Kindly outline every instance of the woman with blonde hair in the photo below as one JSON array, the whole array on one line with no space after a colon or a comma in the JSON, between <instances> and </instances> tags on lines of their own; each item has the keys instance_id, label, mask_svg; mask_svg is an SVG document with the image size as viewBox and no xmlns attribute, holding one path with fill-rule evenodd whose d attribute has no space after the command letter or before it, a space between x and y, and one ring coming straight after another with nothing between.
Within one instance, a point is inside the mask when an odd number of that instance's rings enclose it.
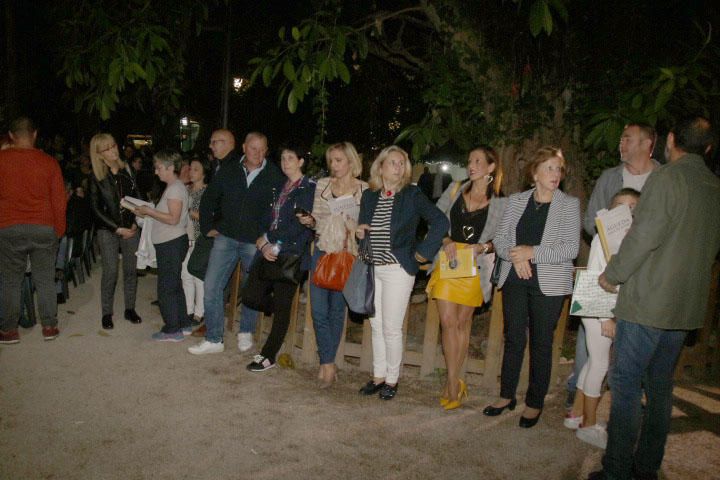
<instances>
[{"instance_id":1,"label":"woman with blonde hair","mask_svg":"<svg viewBox=\"0 0 720 480\"><path fill-rule=\"evenodd\" d=\"M459 249L472 249L472 254L477 260L478 272L475 276L458 278L441 278L441 270L437 261L426 290L430 298L436 299L442 327L442 345L447 371L447 382L440 398L440 404L447 410L459 408L463 397L467 397L467 385L458 377L468 352L473 314L476 308L490 301L492 290L490 278L493 267L494 253L493 240L507 201L501 193L502 171L499 156L490 146L480 146L470 151L467 163L468 180L464 182L453 182L439 199L437 205L446 215L450 222L449 234L443 240L443 250L449 262L455 261Z\"/></svg>"},{"instance_id":2,"label":"woman with blonde hair","mask_svg":"<svg viewBox=\"0 0 720 480\"><path fill-rule=\"evenodd\" d=\"M579 251L581 221L579 200L562 192L559 187L565 173L565 160L560 148L542 146L528 163L528 174L534 188L510 196L494 242L496 253L502 260L498 284L503 293L504 337L505 341L501 375L500 399L485 408L483 414L490 416L500 415L505 409L513 410L517 402L515 397L529 330L530 376L525 399L525 408L519 422L520 427L531 428L539 421L549 384L552 364L553 334L559 318L565 296L572 292L573 280L573 262Z\"/></svg>"},{"instance_id":3,"label":"woman with blonde hair","mask_svg":"<svg viewBox=\"0 0 720 480\"><path fill-rule=\"evenodd\" d=\"M356 236L369 244L369 261L373 265L375 288L374 302L375 314L371 317L373 356L373 378L359 390L362 395L372 395L378 393L381 399L390 400L396 396L403 350L402 327L410 295L420 263L425 263L435 255L449 226L447 218L422 192L417 186L410 184L412 168L408 155L402 148L393 145L382 150L371 167L369 189L363 192ZM429 230L424 240L418 243L415 235L420 219L427 221Z\"/></svg>"},{"instance_id":4,"label":"woman with blonde hair","mask_svg":"<svg viewBox=\"0 0 720 480\"><path fill-rule=\"evenodd\" d=\"M368 184L358 179L362 171L362 162L353 144L349 142L339 142L328 147L325 156L330 176L320 179L316 185L312 213L308 215L298 214L300 223L314 229L316 238L310 273L311 278L321 258L327 254L348 251L353 255L357 255L357 248L352 236L357 226L360 202L363 191L368 188ZM318 376L321 388L327 388L337 380L337 369L335 363L335 358L344 328L346 305L342 292L323 288L310 281L310 292L313 323L315 332L320 365Z\"/></svg>"},{"instance_id":5,"label":"woman with blonde hair","mask_svg":"<svg viewBox=\"0 0 720 480\"><path fill-rule=\"evenodd\" d=\"M134 213L120 205L120 200L126 196L140 198L135 176L131 169L121 160L116 142L110 134L101 133L93 136L90 142L90 155L93 173L90 184L90 202L96 221L98 243L102 260L101 298L102 312L102 326L105 330L114 328L113 319L114 294L118 276L118 254L122 252L124 296L125 307L124 318L133 323L140 323L141 319L135 310L137 284L136 263L136 252L138 248L139 236Z\"/></svg>"}]
</instances>

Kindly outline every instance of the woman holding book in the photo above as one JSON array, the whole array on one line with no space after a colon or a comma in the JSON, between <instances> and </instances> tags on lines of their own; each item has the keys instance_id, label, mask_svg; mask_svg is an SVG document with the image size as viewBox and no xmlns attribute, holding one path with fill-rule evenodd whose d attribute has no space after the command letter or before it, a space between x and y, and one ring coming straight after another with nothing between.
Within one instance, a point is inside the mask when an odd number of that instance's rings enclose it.
<instances>
[{"instance_id":1,"label":"woman holding book","mask_svg":"<svg viewBox=\"0 0 720 480\"><path fill-rule=\"evenodd\" d=\"M496 253L502 260L498 284L503 294L504 337L505 341L501 377L500 399L484 409L483 414L490 416L500 415L505 409L513 410L517 404L515 396L529 330L530 334L530 378L525 400L525 408L519 423L519 427L532 428L538 421L542 412L551 374L553 336L565 297L572 292L573 278L573 261L578 254L580 238L580 207L578 199L565 194L559 188L565 172L565 160L560 149L553 147L541 147L528 163L529 179L533 185L531 189L511 196L494 240Z\"/></svg>"},{"instance_id":2,"label":"woman holding book","mask_svg":"<svg viewBox=\"0 0 720 480\"><path fill-rule=\"evenodd\" d=\"M480 272L473 276L457 278L442 278L440 266L437 261L426 290L429 297L436 299L442 328L442 345L447 371L447 381L440 398L440 404L446 411L460 407L463 397L467 398L467 386L459 375L468 352L472 319L475 308L489 301L492 287L490 278L493 266L494 252L493 240L506 203L501 193L502 169L497 153L491 147L481 146L470 151L467 166L468 180L463 183L454 181L438 200L437 205L446 215L450 222L449 235L443 239L442 251L449 265L457 261L457 252L470 249Z\"/></svg>"},{"instance_id":3,"label":"woman holding book","mask_svg":"<svg viewBox=\"0 0 720 480\"><path fill-rule=\"evenodd\" d=\"M182 157L178 152L171 150L163 150L153 155L155 174L167 185L155 207L140 206L135 209L138 216L152 218L151 237L156 252L157 262L157 291L160 310L164 323L160 331L152 335L152 340L166 342L178 342L191 333L190 321L186 314L186 303L181 277L182 263L187 253L189 246L187 231L189 197L187 188L178 177L182 166Z\"/></svg>"},{"instance_id":4,"label":"woman holding book","mask_svg":"<svg viewBox=\"0 0 720 480\"><path fill-rule=\"evenodd\" d=\"M119 205L121 200L125 196L140 198L133 170L121 160L116 142L110 134L101 133L92 137L90 144L90 154L93 172L90 183L90 202L96 220L97 236L102 262L101 294L102 316L102 329L114 329L113 317L114 294L118 276L118 254L122 253L124 297L125 306L124 317L132 323L140 323L141 319L135 310L137 284L136 263L136 252L138 248L139 236L134 212Z\"/></svg>"}]
</instances>

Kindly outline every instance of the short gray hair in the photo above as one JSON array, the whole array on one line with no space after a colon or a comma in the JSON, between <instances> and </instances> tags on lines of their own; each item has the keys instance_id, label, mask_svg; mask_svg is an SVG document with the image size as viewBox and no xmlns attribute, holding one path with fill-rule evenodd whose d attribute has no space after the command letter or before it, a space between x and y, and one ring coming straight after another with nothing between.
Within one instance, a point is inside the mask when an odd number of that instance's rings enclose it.
<instances>
[{"instance_id":1,"label":"short gray hair","mask_svg":"<svg viewBox=\"0 0 720 480\"><path fill-rule=\"evenodd\" d=\"M175 150L171 149L164 149L154 154L153 159L156 164L160 164L167 168L172 166L175 174L179 174L182 167L182 162L183 160L181 154Z\"/></svg>"}]
</instances>

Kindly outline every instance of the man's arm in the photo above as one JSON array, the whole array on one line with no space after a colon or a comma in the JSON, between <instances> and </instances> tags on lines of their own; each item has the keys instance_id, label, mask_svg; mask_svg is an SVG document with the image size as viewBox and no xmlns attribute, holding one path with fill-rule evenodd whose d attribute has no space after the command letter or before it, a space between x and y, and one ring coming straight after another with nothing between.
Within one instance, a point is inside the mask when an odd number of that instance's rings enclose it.
<instances>
[{"instance_id":1,"label":"man's arm","mask_svg":"<svg viewBox=\"0 0 720 480\"><path fill-rule=\"evenodd\" d=\"M658 248L667 237L672 228L673 222L673 213L678 208L684 208L678 202L677 190L670 177L664 173L654 174L649 177L645 185L639 202L634 212L634 219L633 224L623 241L617 254L612 257L604 273L606 280L613 285L625 283L628 279L642 264L653 251Z\"/></svg>"},{"instance_id":2,"label":"man's arm","mask_svg":"<svg viewBox=\"0 0 720 480\"><path fill-rule=\"evenodd\" d=\"M206 236L211 230L215 229L216 216L221 207L223 175L223 170L220 169L207 187L201 198L199 209L199 223L201 233Z\"/></svg>"},{"instance_id":3,"label":"man's arm","mask_svg":"<svg viewBox=\"0 0 720 480\"><path fill-rule=\"evenodd\" d=\"M607 208L610 201L606 196L606 191L608 187L608 183L612 181L612 177L616 170L614 169L605 170L598 179L588 202L583 222L583 227L586 233L592 237L596 232L595 218L599 210ZM620 188L623 188L621 183Z\"/></svg>"},{"instance_id":4,"label":"man's arm","mask_svg":"<svg viewBox=\"0 0 720 480\"><path fill-rule=\"evenodd\" d=\"M53 221L55 233L58 238L62 237L65 233L66 227L66 215L67 203L64 184L61 170L57 162L53 162L50 182L50 197L53 214Z\"/></svg>"}]
</instances>

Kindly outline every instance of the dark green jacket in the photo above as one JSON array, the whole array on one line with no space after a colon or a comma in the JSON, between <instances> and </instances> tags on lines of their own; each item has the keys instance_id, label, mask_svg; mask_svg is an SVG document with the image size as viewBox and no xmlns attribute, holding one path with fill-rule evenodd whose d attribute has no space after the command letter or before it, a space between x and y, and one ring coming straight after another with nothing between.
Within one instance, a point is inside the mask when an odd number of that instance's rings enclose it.
<instances>
[{"instance_id":1,"label":"dark green jacket","mask_svg":"<svg viewBox=\"0 0 720 480\"><path fill-rule=\"evenodd\" d=\"M614 314L620 319L656 328L689 330L702 327L708 301L711 267L720 248L720 180L711 173L700 156L689 153L676 161L660 167L650 175L644 187L639 203L634 212L635 219L617 254L610 261L605 271L607 279L614 284L622 284Z\"/></svg>"}]
</instances>

